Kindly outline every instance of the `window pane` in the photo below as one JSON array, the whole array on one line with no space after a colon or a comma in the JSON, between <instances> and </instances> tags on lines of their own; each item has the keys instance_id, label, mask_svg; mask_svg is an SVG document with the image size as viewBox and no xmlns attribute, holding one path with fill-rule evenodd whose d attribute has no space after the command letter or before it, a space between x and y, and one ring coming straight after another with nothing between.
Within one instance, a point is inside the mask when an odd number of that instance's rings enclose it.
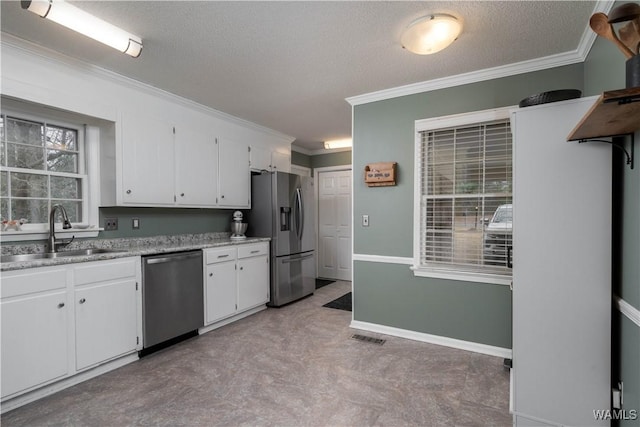
<instances>
[{"instance_id":1,"label":"window pane","mask_svg":"<svg viewBox=\"0 0 640 427\"><path fill-rule=\"evenodd\" d=\"M3 140L3 142L0 142L0 165L2 166L6 166L6 144Z\"/></svg>"},{"instance_id":2,"label":"window pane","mask_svg":"<svg viewBox=\"0 0 640 427\"><path fill-rule=\"evenodd\" d=\"M64 172L77 173L78 170L77 163L78 154L55 150L47 150L47 167L49 171L58 172Z\"/></svg>"},{"instance_id":3,"label":"window pane","mask_svg":"<svg viewBox=\"0 0 640 427\"><path fill-rule=\"evenodd\" d=\"M485 205L487 214L490 219L485 227L483 241L483 255L485 264L506 267L507 263L508 247L512 245L512 206L510 198L486 198Z\"/></svg>"},{"instance_id":4,"label":"window pane","mask_svg":"<svg viewBox=\"0 0 640 427\"><path fill-rule=\"evenodd\" d=\"M23 145L12 144L8 144L7 162L7 166L19 168L30 169L43 170L45 165L44 158L44 153L42 148Z\"/></svg>"},{"instance_id":5,"label":"window pane","mask_svg":"<svg viewBox=\"0 0 640 427\"><path fill-rule=\"evenodd\" d=\"M6 130L7 134L7 141L12 142L41 146L43 145L43 127L41 123L22 120L8 117L7 119L7 126Z\"/></svg>"},{"instance_id":6,"label":"window pane","mask_svg":"<svg viewBox=\"0 0 640 427\"><path fill-rule=\"evenodd\" d=\"M39 198L48 197L48 177L45 175L41 175L21 173L11 173L11 196L16 197L26 197Z\"/></svg>"},{"instance_id":7,"label":"window pane","mask_svg":"<svg viewBox=\"0 0 640 427\"><path fill-rule=\"evenodd\" d=\"M48 205L48 200L44 199L16 199L12 199L11 218L16 220L23 218L27 219L29 223L47 223Z\"/></svg>"},{"instance_id":8,"label":"window pane","mask_svg":"<svg viewBox=\"0 0 640 427\"><path fill-rule=\"evenodd\" d=\"M77 151L77 142L76 144L77 134L75 130L74 130L51 126L47 126L46 135L46 144L47 148L58 150L66 150Z\"/></svg>"},{"instance_id":9,"label":"window pane","mask_svg":"<svg viewBox=\"0 0 640 427\"><path fill-rule=\"evenodd\" d=\"M82 209L81 202L67 201L62 201L52 200L52 204L58 204L62 205L67 213L70 222L82 222ZM60 224L62 221L61 217L57 212L55 222Z\"/></svg>"},{"instance_id":10,"label":"window pane","mask_svg":"<svg viewBox=\"0 0 640 427\"><path fill-rule=\"evenodd\" d=\"M3 171L1 172L0 173L0 196L5 197L9 196L8 195L8 172L4 171Z\"/></svg>"},{"instance_id":11,"label":"window pane","mask_svg":"<svg viewBox=\"0 0 640 427\"><path fill-rule=\"evenodd\" d=\"M4 118L5 117L0 115L0 140L4 142L5 140L5 131Z\"/></svg>"},{"instance_id":12,"label":"window pane","mask_svg":"<svg viewBox=\"0 0 640 427\"><path fill-rule=\"evenodd\" d=\"M60 199L81 199L81 180L77 178L59 177L55 176L51 176L51 198Z\"/></svg>"},{"instance_id":13,"label":"window pane","mask_svg":"<svg viewBox=\"0 0 640 427\"><path fill-rule=\"evenodd\" d=\"M0 216L3 220L7 219L6 220L10 219L9 214L9 200L5 198L1 198L0 201Z\"/></svg>"}]
</instances>

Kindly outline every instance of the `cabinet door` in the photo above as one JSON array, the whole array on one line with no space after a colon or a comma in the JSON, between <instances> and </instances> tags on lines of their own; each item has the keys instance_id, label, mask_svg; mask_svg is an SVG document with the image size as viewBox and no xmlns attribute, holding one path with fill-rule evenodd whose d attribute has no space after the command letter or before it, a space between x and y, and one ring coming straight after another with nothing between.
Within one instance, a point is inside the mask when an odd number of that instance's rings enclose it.
<instances>
[{"instance_id":1,"label":"cabinet door","mask_svg":"<svg viewBox=\"0 0 640 427\"><path fill-rule=\"evenodd\" d=\"M268 301L269 283L269 265L267 256L256 256L258 257L245 258L238 261L238 310L240 311L258 306L264 304Z\"/></svg>"},{"instance_id":2,"label":"cabinet door","mask_svg":"<svg viewBox=\"0 0 640 427\"><path fill-rule=\"evenodd\" d=\"M76 368L79 370L112 358L135 350L137 345L136 300L136 283L134 278L120 281L91 286L75 290L76 320Z\"/></svg>"},{"instance_id":3,"label":"cabinet door","mask_svg":"<svg viewBox=\"0 0 640 427\"><path fill-rule=\"evenodd\" d=\"M611 400L610 382L611 274L611 146L597 143L581 144L566 141L567 136L596 99L582 99L519 109L514 115L513 279L513 354L514 414L564 425L609 425L604 421L596 421L593 417L593 408L608 408Z\"/></svg>"},{"instance_id":4,"label":"cabinet door","mask_svg":"<svg viewBox=\"0 0 640 427\"><path fill-rule=\"evenodd\" d=\"M272 166L271 161L271 150L256 146L251 146L250 160L251 162L251 169L259 171L265 170L270 171Z\"/></svg>"},{"instance_id":5,"label":"cabinet door","mask_svg":"<svg viewBox=\"0 0 640 427\"><path fill-rule=\"evenodd\" d=\"M41 294L2 302L1 307L2 354L1 361L2 377L1 375L2 397L33 387L64 376L68 373L68 343L67 339L69 308L65 289L51 293Z\"/></svg>"},{"instance_id":6,"label":"cabinet door","mask_svg":"<svg viewBox=\"0 0 640 427\"><path fill-rule=\"evenodd\" d=\"M209 324L226 317L230 316L236 312L237 293L236 278L236 264L234 259L233 261L206 265L206 323Z\"/></svg>"},{"instance_id":7,"label":"cabinet door","mask_svg":"<svg viewBox=\"0 0 640 427\"><path fill-rule=\"evenodd\" d=\"M250 178L249 155L249 144L222 138L219 138L219 196L218 205L222 207L235 207L246 208L250 207Z\"/></svg>"},{"instance_id":8,"label":"cabinet door","mask_svg":"<svg viewBox=\"0 0 640 427\"><path fill-rule=\"evenodd\" d=\"M271 153L271 158L272 170L276 171L285 172L291 172L291 158L290 154L283 153L275 151Z\"/></svg>"},{"instance_id":9,"label":"cabinet door","mask_svg":"<svg viewBox=\"0 0 640 427\"><path fill-rule=\"evenodd\" d=\"M123 114L121 130L121 173L122 181L119 189L122 193L119 199L124 205L174 205L174 168L173 129L172 125L162 121L137 114Z\"/></svg>"},{"instance_id":10,"label":"cabinet door","mask_svg":"<svg viewBox=\"0 0 640 427\"><path fill-rule=\"evenodd\" d=\"M215 141L215 137L185 128L177 128L175 138L176 184L176 201L178 205L199 206L205 206L210 207L215 206L218 187L218 150Z\"/></svg>"}]
</instances>

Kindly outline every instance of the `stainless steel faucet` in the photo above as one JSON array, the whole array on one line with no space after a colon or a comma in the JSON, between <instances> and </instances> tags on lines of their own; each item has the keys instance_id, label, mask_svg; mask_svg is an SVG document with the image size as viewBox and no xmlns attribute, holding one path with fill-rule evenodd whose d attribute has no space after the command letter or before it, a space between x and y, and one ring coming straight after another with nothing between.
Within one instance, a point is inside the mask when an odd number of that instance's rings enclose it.
<instances>
[{"instance_id":1,"label":"stainless steel faucet","mask_svg":"<svg viewBox=\"0 0 640 427\"><path fill-rule=\"evenodd\" d=\"M54 221L55 213L57 209L60 209L63 220L63 229L68 229L72 228L72 226L67 215L66 211L62 205L56 204L52 206L49 216L49 231L48 244L49 252L53 253L57 251L57 246L70 244L73 239L65 242L56 242L55 234Z\"/></svg>"}]
</instances>

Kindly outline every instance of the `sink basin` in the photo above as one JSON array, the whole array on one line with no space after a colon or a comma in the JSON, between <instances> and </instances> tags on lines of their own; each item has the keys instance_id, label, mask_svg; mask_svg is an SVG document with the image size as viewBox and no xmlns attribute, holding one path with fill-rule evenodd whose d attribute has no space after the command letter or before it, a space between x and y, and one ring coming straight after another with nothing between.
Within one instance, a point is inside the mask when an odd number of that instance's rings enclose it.
<instances>
[{"instance_id":1,"label":"sink basin","mask_svg":"<svg viewBox=\"0 0 640 427\"><path fill-rule=\"evenodd\" d=\"M52 253L23 254L15 255L9 255L0 257L0 262L10 262L29 261L43 259L47 259L69 257L87 256L110 253L124 252L116 249L111 249L89 248L90 249L85 249L69 251L63 251Z\"/></svg>"}]
</instances>

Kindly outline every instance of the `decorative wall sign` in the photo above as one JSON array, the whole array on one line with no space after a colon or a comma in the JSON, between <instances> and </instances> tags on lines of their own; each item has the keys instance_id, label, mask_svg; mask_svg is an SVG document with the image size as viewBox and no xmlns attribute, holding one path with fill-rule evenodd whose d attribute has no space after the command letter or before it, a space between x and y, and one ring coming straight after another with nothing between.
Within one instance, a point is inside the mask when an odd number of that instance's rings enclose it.
<instances>
[{"instance_id":1,"label":"decorative wall sign","mask_svg":"<svg viewBox=\"0 0 640 427\"><path fill-rule=\"evenodd\" d=\"M365 166L365 182L369 187L386 186L396 186L396 174L397 162L380 162L378 163L372 163Z\"/></svg>"}]
</instances>

